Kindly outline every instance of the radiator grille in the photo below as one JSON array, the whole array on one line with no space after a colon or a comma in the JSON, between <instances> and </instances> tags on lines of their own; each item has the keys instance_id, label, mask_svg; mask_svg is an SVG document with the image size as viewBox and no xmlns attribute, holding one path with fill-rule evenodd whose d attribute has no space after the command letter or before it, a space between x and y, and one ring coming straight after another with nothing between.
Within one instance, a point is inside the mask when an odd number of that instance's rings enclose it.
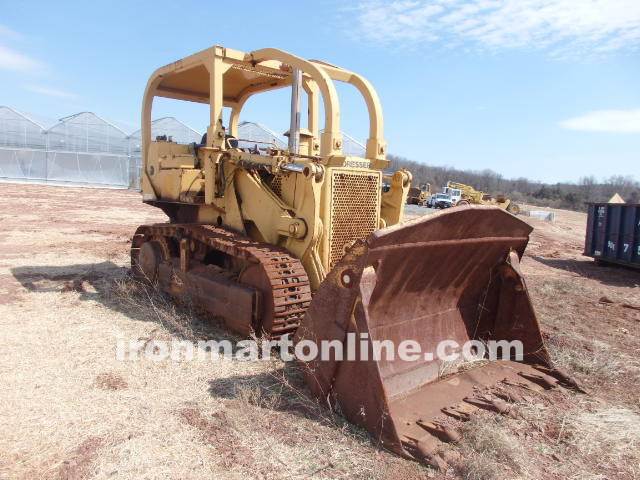
<instances>
[{"instance_id":1,"label":"radiator grille","mask_svg":"<svg viewBox=\"0 0 640 480\"><path fill-rule=\"evenodd\" d=\"M361 173L334 171L332 175L332 189L330 235L330 269L344 256L345 248L358 239L364 240L367 236L377 229L379 221L380 195L381 188L379 175L371 172Z\"/></svg>"},{"instance_id":2,"label":"radiator grille","mask_svg":"<svg viewBox=\"0 0 640 480\"><path fill-rule=\"evenodd\" d=\"M273 177L273 178L270 185L272 190L278 197L282 197L282 176L278 175L277 175Z\"/></svg>"}]
</instances>

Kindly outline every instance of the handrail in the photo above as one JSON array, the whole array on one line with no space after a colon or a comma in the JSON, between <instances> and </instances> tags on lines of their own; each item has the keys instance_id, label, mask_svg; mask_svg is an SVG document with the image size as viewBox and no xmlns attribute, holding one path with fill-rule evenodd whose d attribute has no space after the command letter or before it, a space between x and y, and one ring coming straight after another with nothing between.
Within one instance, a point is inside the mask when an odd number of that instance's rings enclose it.
<instances>
[{"instance_id":1,"label":"handrail","mask_svg":"<svg viewBox=\"0 0 640 480\"><path fill-rule=\"evenodd\" d=\"M369 132L369 137L367 141L366 154L367 158L385 159L386 155L386 143L383 137L383 117L381 104L377 93L369 81L360 75L339 67L334 66L318 60L310 60L310 62L319 65L334 80L345 82L353 86L360 92L364 99L368 110L370 123Z\"/></svg>"},{"instance_id":2,"label":"handrail","mask_svg":"<svg viewBox=\"0 0 640 480\"><path fill-rule=\"evenodd\" d=\"M332 80L327 72L319 65L278 49L272 48L266 48L251 52L247 58L254 62L259 63L268 60L277 60L292 67L300 70L304 73L308 74L321 90L323 98L325 115L325 127L322 136L320 153L322 156L339 155L342 150L342 142L340 130L340 110L337 92Z\"/></svg>"}]
</instances>

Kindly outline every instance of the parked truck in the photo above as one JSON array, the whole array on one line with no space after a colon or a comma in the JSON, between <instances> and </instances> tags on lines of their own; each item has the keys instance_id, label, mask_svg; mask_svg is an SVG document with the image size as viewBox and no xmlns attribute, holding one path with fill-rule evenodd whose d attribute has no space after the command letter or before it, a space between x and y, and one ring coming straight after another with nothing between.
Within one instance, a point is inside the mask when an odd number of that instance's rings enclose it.
<instances>
[{"instance_id":1,"label":"parked truck","mask_svg":"<svg viewBox=\"0 0 640 480\"><path fill-rule=\"evenodd\" d=\"M430 197L428 204L429 207L439 209L449 208L455 205L450 195L446 193L436 193Z\"/></svg>"}]
</instances>

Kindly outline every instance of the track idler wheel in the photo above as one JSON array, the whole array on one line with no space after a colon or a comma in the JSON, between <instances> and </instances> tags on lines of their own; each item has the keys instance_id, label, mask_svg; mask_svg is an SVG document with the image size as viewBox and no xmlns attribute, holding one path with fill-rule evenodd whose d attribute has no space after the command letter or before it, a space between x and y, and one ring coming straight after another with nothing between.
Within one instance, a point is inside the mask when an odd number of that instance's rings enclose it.
<instances>
[{"instance_id":1,"label":"track idler wheel","mask_svg":"<svg viewBox=\"0 0 640 480\"><path fill-rule=\"evenodd\" d=\"M134 271L135 276L140 279L155 283L158 277L158 268L159 264L162 259L162 250L159 244L154 241L146 241L140 248L138 259Z\"/></svg>"}]
</instances>

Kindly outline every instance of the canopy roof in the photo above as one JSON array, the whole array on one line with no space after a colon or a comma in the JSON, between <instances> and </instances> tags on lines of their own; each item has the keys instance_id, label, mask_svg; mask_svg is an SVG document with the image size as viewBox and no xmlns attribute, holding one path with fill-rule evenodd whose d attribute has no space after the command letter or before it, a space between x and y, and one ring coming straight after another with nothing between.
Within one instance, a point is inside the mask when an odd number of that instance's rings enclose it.
<instances>
[{"instance_id":1,"label":"canopy roof","mask_svg":"<svg viewBox=\"0 0 640 480\"><path fill-rule=\"evenodd\" d=\"M240 101L244 94L250 92L255 93L283 87L291 84L291 67L285 65L278 61L266 61L259 64L255 63L250 55L236 50L215 46L163 67L155 73L162 77L156 87L156 95L193 101L201 103L209 103L210 87L210 74L208 69L213 65L217 54L218 58L223 58L225 64L230 64L230 68L223 74L223 100L226 105L232 105Z\"/></svg>"},{"instance_id":2,"label":"canopy roof","mask_svg":"<svg viewBox=\"0 0 640 480\"><path fill-rule=\"evenodd\" d=\"M278 49L266 48L247 53L219 46L214 46L158 69L153 73L148 82L143 103L142 126L142 141L144 146L150 143L152 99L157 96L210 104L210 129L222 129L223 107L231 107L231 113L228 132L233 135L237 133L240 111L249 97L255 94L292 85L294 68L302 72L302 86L307 94L308 118L308 128L313 139L319 138L319 152L321 156L341 155L343 142L340 130L340 105L334 81L346 82L354 86L364 98L369 114L369 137L366 144L366 157L388 163L385 159L386 147L383 137L383 120L379 98L370 83L361 76L347 70L316 60L306 60ZM208 136L209 146L213 146L224 137L221 130ZM320 136L319 103L321 98L324 115L324 129ZM316 154L317 144L314 139L312 145Z\"/></svg>"}]
</instances>

